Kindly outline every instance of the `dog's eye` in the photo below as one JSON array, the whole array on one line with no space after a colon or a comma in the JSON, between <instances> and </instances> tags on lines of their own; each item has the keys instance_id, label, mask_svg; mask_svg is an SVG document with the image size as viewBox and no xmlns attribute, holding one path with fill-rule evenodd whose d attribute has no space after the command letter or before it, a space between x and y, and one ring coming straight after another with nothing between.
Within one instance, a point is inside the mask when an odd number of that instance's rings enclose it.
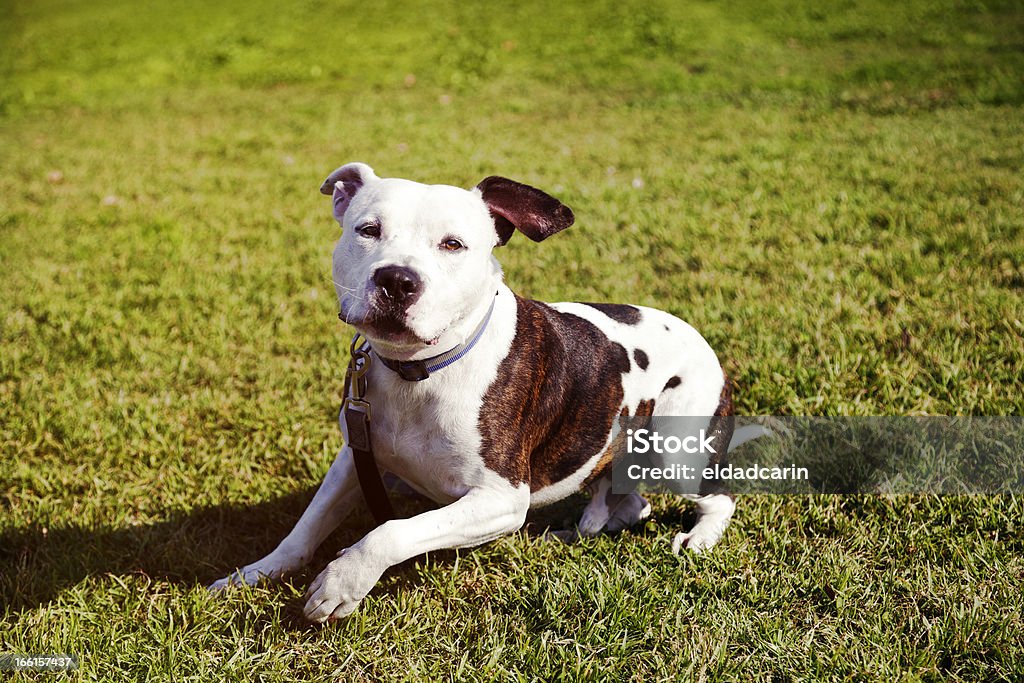
<instances>
[{"instance_id":1,"label":"dog's eye","mask_svg":"<svg viewBox=\"0 0 1024 683\"><path fill-rule=\"evenodd\" d=\"M378 222L370 222L357 226L354 231L359 235L364 237L376 239L381 236L381 228Z\"/></svg>"},{"instance_id":2,"label":"dog's eye","mask_svg":"<svg viewBox=\"0 0 1024 683\"><path fill-rule=\"evenodd\" d=\"M453 238L446 238L441 244L442 248L448 251L453 252L462 250L466 248L464 244L457 239Z\"/></svg>"}]
</instances>

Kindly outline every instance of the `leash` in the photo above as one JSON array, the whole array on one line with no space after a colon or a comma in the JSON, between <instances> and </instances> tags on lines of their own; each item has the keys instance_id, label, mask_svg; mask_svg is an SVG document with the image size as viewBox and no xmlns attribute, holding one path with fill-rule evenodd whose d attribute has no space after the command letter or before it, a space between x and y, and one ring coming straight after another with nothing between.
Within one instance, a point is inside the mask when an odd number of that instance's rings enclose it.
<instances>
[{"instance_id":1,"label":"leash","mask_svg":"<svg viewBox=\"0 0 1024 683\"><path fill-rule=\"evenodd\" d=\"M378 525L394 518L394 513L373 454L370 433L371 405L365 400L366 384L366 375L371 363L369 343L358 333L353 337L350 349L350 359L345 378L345 397L341 411L348 433L348 444L352 450L357 476L364 499Z\"/></svg>"}]
</instances>

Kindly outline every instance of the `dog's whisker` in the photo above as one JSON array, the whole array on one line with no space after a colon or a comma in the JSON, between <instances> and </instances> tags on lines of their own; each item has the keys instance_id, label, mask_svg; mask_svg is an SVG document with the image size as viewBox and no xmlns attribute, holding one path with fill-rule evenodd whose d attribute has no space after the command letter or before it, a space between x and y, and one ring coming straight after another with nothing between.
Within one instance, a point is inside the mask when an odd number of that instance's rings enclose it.
<instances>
[{"instance_id":1,"label":"dog's whisker","mask_svg":"<svg viewBox=\"0 0 1024 683\"><path fill-rule=\"evenodd\" d=\"M347 293L354 298L363 301L367 299L358 295L356 289L347 287L335 281L330 277L325 277L330 281L337 287Z\"/></svg>"}]
</instances>

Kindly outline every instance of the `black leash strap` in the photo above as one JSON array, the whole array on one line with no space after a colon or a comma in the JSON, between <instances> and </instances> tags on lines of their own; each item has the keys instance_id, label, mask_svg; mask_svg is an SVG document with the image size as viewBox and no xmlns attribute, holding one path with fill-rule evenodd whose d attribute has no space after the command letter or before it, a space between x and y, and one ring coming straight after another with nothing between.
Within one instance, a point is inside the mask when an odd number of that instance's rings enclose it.
<instances>
[{"instance_id":1,"label":"black leash strap","mask_svg":"<svg viewBox=\"0 0 1024 683\"><path fill-rule=\"evenodd\" d=\"M365 376L370 366L369 344L357 334L352 340L350 361L345 378L345 398L341 410L348 435L348 444L352 450L357 476L363 496L376 522L381 524L395 517L373 454L370 433L371 407L365 399L366 383Z\"/></svg>"}]
</instances>

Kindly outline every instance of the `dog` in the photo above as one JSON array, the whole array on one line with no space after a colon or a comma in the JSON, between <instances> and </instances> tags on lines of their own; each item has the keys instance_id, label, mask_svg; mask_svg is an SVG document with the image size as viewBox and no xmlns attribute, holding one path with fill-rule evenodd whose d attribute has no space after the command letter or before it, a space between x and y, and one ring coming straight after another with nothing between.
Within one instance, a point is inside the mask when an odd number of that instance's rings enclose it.
<instances>
[{"instance_id":1,"label":"dog","mask_svg":"<svg viewBox=\"0 0 1024 683\"><path fill-rule=\"evenodd\" d=\"M650 308L621 304L543 303L518 297L504 284L502 269L492 252L519 232L537 243L573 224L573 211L543 191L503 177L490 176L470 190L377 176L369 165L356 162L339 167L322 183L321 192L333 198L333 215L343 230L333 254L333 276L342 319L363 335L372 348L365 395L372 408L372 447L378 465L442 507L379 525L329 563L309 587L304 614L319 623L352 614L388 567L433 550L477 546L521 528L530 508L553 503L585 488L592 494L574 533L589 535L624 529L648 517L652 507L637 493L613 493L611 483L613 423L621 416L666 415L708 416L717 421L720 443L731 443L731 387L712 348L692 326L668 313ZM307 564L317 547L363 499L350 446L343 446L301 519L270 554L211 585L212 590L280 577ZM719 491L695 496L698 519L692 529L674 536L673 550L706 551L718 542L735 511L733 497ZM340 422L347 445L350 438L344 419Z\"/></svg>"}]
</instances>

